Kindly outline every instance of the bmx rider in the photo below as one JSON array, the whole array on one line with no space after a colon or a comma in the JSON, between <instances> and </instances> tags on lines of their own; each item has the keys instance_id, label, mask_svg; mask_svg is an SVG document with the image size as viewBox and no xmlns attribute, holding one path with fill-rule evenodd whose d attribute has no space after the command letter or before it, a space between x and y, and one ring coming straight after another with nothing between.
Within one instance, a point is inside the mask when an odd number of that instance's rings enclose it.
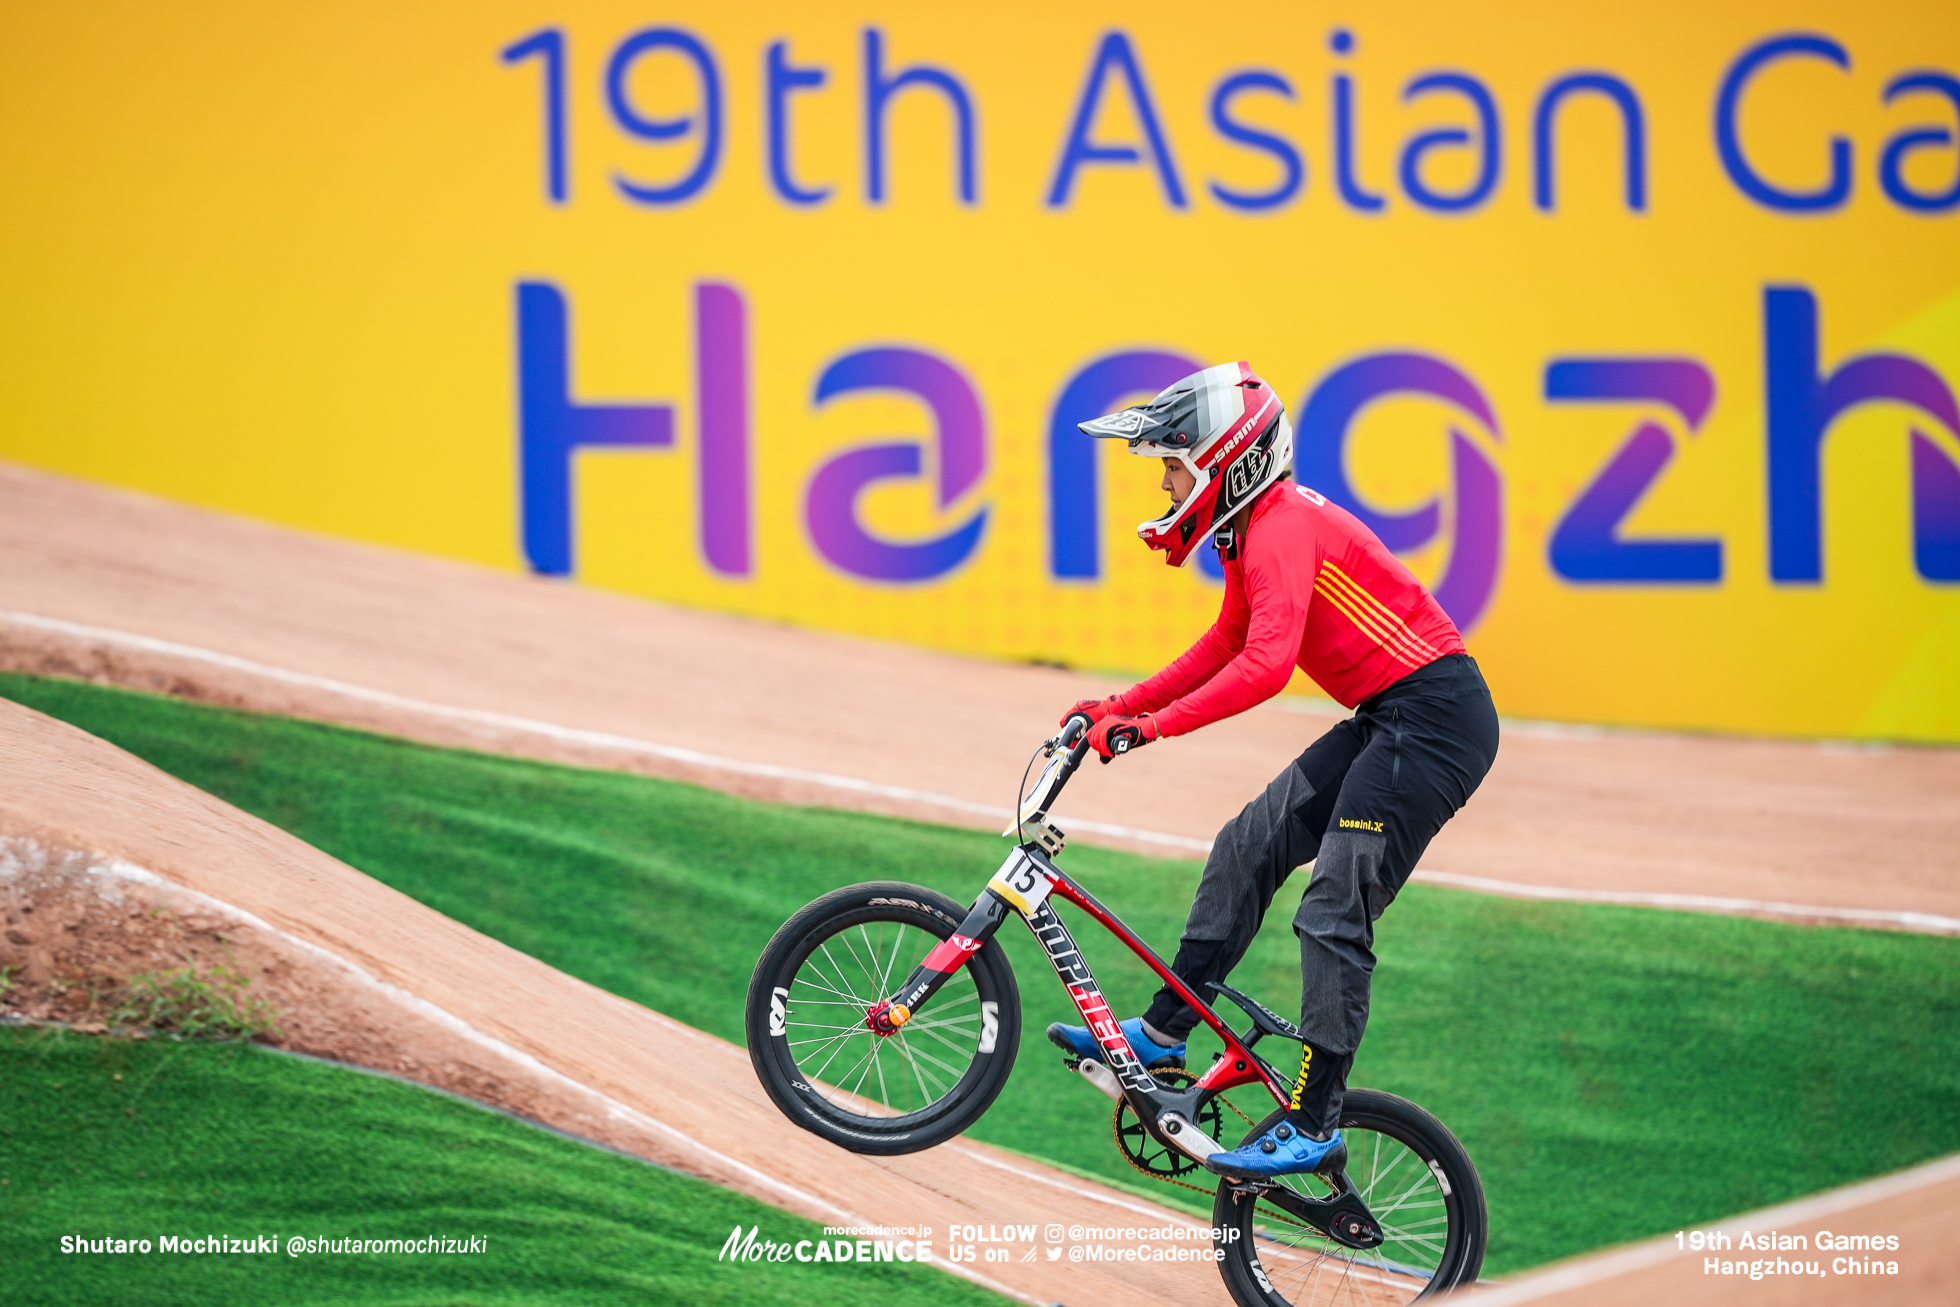
<instances>
[{"instance_id":1,"label":"bmx rider","mask_svg":"<svg viewBox=\"0 0 1960 1307\"><path fill-rule=\"evenodd\" d=\"M1212 1160L1214 1171L1249 1177L1310 1172L1338 1162L1340 1115L1348 1073L1366 1025L1374 957L1373 925L1407 880L1431 838L1474 792L1496 757L1499 730L1491 696L1454 623L1411 572L1356 517L1291 479L1292 433L1282 402L1243 362L1213 366L1173 384L1150 403L1079 424L1088 436L1126 440L1131 453L1162 459L1171 509L1137 529L1145 543L1181 567L1202 543L1219 548L1226 577L1221 616L1191 648L1154 676L1121 693L1070 708L1092 719L1089 741L1103 761L1244 711L1283 690L1296 665L1353 714L1313 743L1220 831L1209 856L1171 970L1201 998L1243 958L1276 892L1296 867L1315 864L1292 925L1301 945L1303 1060L1286 1117L1259 1140ZM1120 1024L1146 1066L1181 1065L1197 1014L1165 985L1145 1013ZM1056 1024L1048 1037L1072 1055L1100 1059L1103 1050L1087 1028Z\"/></svg>"}]
</instances>

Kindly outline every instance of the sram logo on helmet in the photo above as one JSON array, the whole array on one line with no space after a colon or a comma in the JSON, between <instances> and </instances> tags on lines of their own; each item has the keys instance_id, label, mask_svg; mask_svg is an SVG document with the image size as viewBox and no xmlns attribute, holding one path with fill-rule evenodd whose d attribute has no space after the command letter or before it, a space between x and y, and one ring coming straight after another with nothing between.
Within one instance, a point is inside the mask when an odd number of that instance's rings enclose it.
<instances>
[{"instance_id":1,"label":"sram logo on helmet","mask_svg":"<svg viewBox=\"0 0 1960 1307\"><path fill-rule=\"evenodd\" d=\"M1227 518L1277 480L1292 464L1293 440L1290 422L1278 397L1244 362L1215 365L1185 378L1160 393L1150 404L1127 409L1078 425L1084 435L1125 440L1133 454L1177 459L1194 479L1191 494L1160 517L1139 525L1138 534L1152 549L1165 551L1170 566L1184 565L1200 540L1206 539Z\"/></svg>"}]
</instances>

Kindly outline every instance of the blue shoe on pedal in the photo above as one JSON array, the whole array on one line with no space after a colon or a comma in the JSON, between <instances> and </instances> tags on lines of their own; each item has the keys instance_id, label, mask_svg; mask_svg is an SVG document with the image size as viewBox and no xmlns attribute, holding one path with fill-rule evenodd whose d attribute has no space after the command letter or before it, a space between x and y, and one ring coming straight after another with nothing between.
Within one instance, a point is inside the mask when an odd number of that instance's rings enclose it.
<instances>
[{"instance_id":1,"label":"blue shoe on pedal","mask_svg":"<svg viewBox=\"0 0 1960 1307\"><path fill-rule=\"evenodd\" d=\"M1308 1173L1345 1166L1346 1148L1340 1131L1336 1130L1327 1141L1315 1141L1288 1123L1282 1122L1258 1139L1238 1149L1212 1156L1206 1164L1212 1171L1232 1177L1249 1179Z\"/></svg>"},{"instance_id":2,"label":"blue shoe on pedal","mask_svg":"<svg viewBox=\"0 0 1960 1307\"><path fill-rule=\"evenodd\" d=\"M1147 1069L1168 1065L1180 1069L1185 1065L1186 1044L1165 1045L1155 1042L1143 1029L1143 1022L1141 1017L1122 1021L1119 1025L1134 1052ZM1051 1042L1072 1057L1104 1061L1104 1050L1086 1027L1057 1024L1048 1026L1047 1035Z\"/></svg>"}]
</instances>

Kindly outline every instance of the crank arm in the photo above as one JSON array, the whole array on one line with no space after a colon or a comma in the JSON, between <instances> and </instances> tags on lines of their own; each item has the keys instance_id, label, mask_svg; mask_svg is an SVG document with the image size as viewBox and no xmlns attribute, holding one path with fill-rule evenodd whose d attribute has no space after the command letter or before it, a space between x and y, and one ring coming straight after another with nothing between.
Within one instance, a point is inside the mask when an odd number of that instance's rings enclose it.
<instances>
[{"instance_id":1,"label":"crank arm","mask_svg":"<svg viewBox=\"0 0 1960 1307\"><path fill-rule=\"evenodd\" d=\"M1141 1112L1137 1114L1147 1133L1160 1143L1201 1163L1227 1150L1182 1112L1173 1110L1161 1110L1147 1123ZM1113 1072L1105 1065L1092 1059L1081 1059L1076 1067L1078 1073L1115 1102L1129 1105L1133 1113L1137 1112L1137 1100L1125 1091Z\"/></svg>"},{"instance_id":2,"label":"crank arm","mask_svg":"<svg viewBox=\"0 0 1960 1307\"><path fill-rule=\"evenodd\" d=\"M1343 1170L1329 1179L1336 1185L1336 1192L1325 1199L1313 1199L1287 1186L1267 1181L1232 1181L1232 1193L1261 1199L1304 1222L1339 1244L1356 1249L1370 1249L1382 1244L1386 1236Z\"/></svg>"},{"instance_id":3,"label":"crank arm","mask_svg":"<svg viewBox=\"0 0 1960 1307\"><path fill-rule=\"evenodd\" d=\"M1208 1163L1211 1158L1226 1151L1220 1144L1181 1112L1167 1111L1157 1117L1155 1130L1151 1132L1168 1142L1170 1146L1201 1163Z\"/></svg>"}]
</instances>

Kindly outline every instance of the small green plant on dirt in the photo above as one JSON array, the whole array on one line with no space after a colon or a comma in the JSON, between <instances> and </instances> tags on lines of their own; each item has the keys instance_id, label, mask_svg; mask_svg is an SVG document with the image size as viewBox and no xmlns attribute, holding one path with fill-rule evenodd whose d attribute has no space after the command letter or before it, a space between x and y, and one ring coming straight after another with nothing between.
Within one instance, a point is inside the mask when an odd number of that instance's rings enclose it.
<instances>
[{"instance_id":1,"label":"small green plant on dirt","mask_svg":"<svg viewBox=\"0 0 1960 1307\"><path fill-rule=\"evenodd\" d=\"M4 1000L11 991L14 985L13 976L21 969L21 965L0 966L0 1000Z\"/></svg>"},{"instance_id":2,"label":"small green plant on dirt","mask_svg":"<svg viewBox=\"0 0 1960 1307\"><path fill-rule=\"evenodd\" d=\"M122 1001L110 1017L111 1024L136 1026L202 1039L249 1039L263 1035L280 1036L277 1008L266 999L249 993L250 979L234 966L222 963L212 965L202 977L189 962L181 969L140 973L129 977Z\"/></svg>"}]
</instances>

